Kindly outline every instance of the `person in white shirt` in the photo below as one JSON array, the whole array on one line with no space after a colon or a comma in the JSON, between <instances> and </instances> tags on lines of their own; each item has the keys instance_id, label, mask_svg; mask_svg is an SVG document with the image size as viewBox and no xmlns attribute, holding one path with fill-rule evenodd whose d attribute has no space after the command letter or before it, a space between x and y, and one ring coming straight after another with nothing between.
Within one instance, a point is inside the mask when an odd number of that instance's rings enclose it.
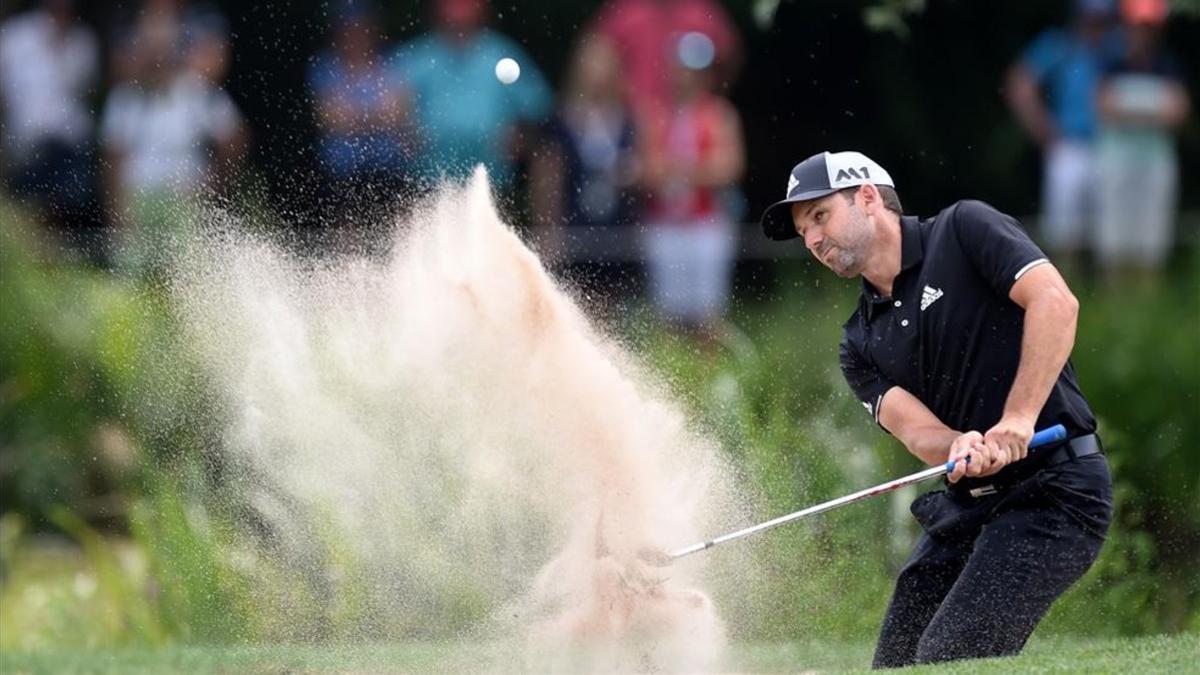
<instances>
[{"instance_id":1,"label":"person in white shirt","mask_svg":"<svg viewBox=\"0 0 1200 675\"><path fill-rule=\"evenodd\" d=\"M180 66L171 31L148 31L144 36L145 57L137 79L120 83L110 92L102 118L100 135L106 161L106 186L110 216L120 229L121 240L117 262L138 272L159 266L193 217L194 203L213 188L215 179L239 160L245 139L244 122L234 102L223 90L204 77Z\"/></svg>"},{"instance_id":2,"label":"person in white shirt","mask_svg":"<svg viewBox=\"0 0 1200 675\"><path fill-rule=\"evenodd\" d=\"M94 207L95 193L93 139L94 121L87 102L98 73L98 47L93 30L74 18L70 0L45 0L29 11L12 17L0 27L0 108L3 112L2 150L6 184L11 193L39 208L45 221L53 225L75 225Z\"/></svg>"}]
</instances>

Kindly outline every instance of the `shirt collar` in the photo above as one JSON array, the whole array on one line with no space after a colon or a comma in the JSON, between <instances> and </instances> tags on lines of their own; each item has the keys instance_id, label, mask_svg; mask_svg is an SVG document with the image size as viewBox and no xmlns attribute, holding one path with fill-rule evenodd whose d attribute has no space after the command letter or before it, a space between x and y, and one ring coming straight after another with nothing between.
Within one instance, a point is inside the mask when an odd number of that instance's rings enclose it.
<instances>
[{"instance_id":1,"label":"shirt collar","mask_svg":"<svg viewBox=\"0 0 1200 675\"><path fill-rule=\"evenodd\" d=\"M902 244L901 259L901 272L909 269L921 262L923 258L924 246L918 218L911 216L901 216L900 223Z\"/></svg>"},{"instance_id":2,"label":"shirt collar","mask_svg":"<svg viewBox=\"0 0 1200 675\"><path fill-rule=\"evenodd\" d=\"M901 216L900 221L901 243L901 268L897 280L908 270L916 266L923 260L924 244L918 218L914 216ZM875 305L888 300L880 295L864 277L862 283L861 303L867 321L871 319ZM893 282L893 295L895 295L895 282Z\"/></svg>"}]
</instances>

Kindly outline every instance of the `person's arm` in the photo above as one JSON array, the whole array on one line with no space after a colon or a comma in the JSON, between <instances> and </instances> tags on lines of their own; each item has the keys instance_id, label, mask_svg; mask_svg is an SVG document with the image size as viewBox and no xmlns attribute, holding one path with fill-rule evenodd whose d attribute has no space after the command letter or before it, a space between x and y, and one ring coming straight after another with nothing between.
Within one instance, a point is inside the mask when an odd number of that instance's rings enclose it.
<instances>
[{"instance_id":1,"label":"person's arm","mask_svg":"<svg viewBox=\"0 0 1200 675\"><path fill-rule=\"evenodd\" d=\"M1041 92L1035 76L1024 63L1018 62L1011 67L1007 75L1004 90L1005 97L1010 108L1024 130L1040 146L1045 148L1057 137L1058 131L1053 119L1043 102Z\"/></svg>"},{"instance_id":2,"label":"person's arm","mask_svg":"<svg viewBox=\"0 0 1200 675\"><path fill-rule=\"evenodd\" d=\"M1168 90L1168 100L1164 112L1163 119L1165 126L1174 130L1182 126L1190 114L1191 102L1186 88L1179 83L1172 83Z\"/></svg>"},{"instance_id":3,"label":"person's arm","mask_svg":"<svg viewBox=\"0 0 1200 675\"><path fill-rule=\"evenodd\" d=\"M1101 118L1106 124L1123 127L1144 127L1170 129L1176 129L1185 122L1189 113L1190 103L1186 89L1176 82L1163 82L1163 99L1161 105L1148 109L1141 107L1131 109L1127 106L1123 106L1111 83L1106 81L1100 85L1096 98L1098 110Z\"/></svg>"},{"instance_id":4,"label":"person's arm","mask_svg":"<svg viewBox=\"0 0 1200 675\"><path fill-rule=\"evenodd\" d=\"M109 95L101 115L98 136L101 156L100 173L101 202L110 226L116 231L126 226L128 208L126 187L123 178L129 146L133 139L132 134L138 127L139 121L131 92L124 85L118 85Z\"/></svg>"},{"instance_id":5,"label":"person's arm","mask_svg":"<svg viewBox=\"0 0 1200 675\"><path fill-rule=\"evenodd\" d=\"M1001 420L984 434L985 442L1008 455L1008 461L1016 461L1026 456L1037 418L1070 354L1074 343L1079 304L1059 272L1051 264L1040 264L1030 269L1013 284L1009 294L1012 301L1024 309L1022 345L1018 369L1009 393Z\"/></svg>"},{"instance_id":6,"label":"person's arm","mask_svg":"<svg viewBox=\"0 0 1200 675\"><path fill-rule=\"evenodd\" d=\"M745 153L740 119L735 109L726 100L718 99L714 104L714 113L716 121L714 150L710 152L706 160L699 165L691 178L694 184L707 187L722 187L735 183L741 178L745 168Z\"/></svg>"},{"instance_id":7,"label":"person's arm","mask_svg":"<svg viewBox=\"0 0 1200 675\"><path fill-rule=\"evenodd\" d=\"M220 190L227 185L244 158L249 139L249 133L239 110L225 91L217 87L208 92L204 120L206 128L204 133L213 144L215 149L215 162L208 167L207 176L210 187Z\"/></svg>"},{"instance_id":8,"label":"person's arm","mask_svg":"<svg viewBox=\"0 0 1200 675\"><path fill-rule=\"evenodd\" d=\"M965 476L973 477L990 475L1000 470L1005 464L997 462L993 452L984 445L984 436L977 431L964 432L950 428L939 419L916 397L899 386L893 386L883 396L879 404L878 422L905 445L909 452L930 466L943 464L950 460L956 460L955 469L947 476L951 483Z\"/></svg>"},{"instance_id":9,"label":"person's arm","mask_svg":"<svg viewBox=\"0 0 1200 675\"><path fill-rule=\"evenodd\" d=\"M1044 101L1044 88L1054 72L1064 67L1064 60L1068 57L1072 40L1060 30L1052 29L1040 33L1012 64L1006 74L1003 91L1004 97L1020 125L1030 137L1044 149L1053 143L1060 133L1053 115Z\"/></svg>"},{"instance_id":10,"label":"person's arm","mask_svg":"<svg viewBox=\"0 0 1200 675\"><path fill-rule=\"evenodd\" d=\"M948 478L952 483L964 476L982 476L998 471L1004 465L994 463L991 451L983 445L983 436L977 431L962 432L948 427L914 395L894 383L867 359L856 345L861 336L851 336L851 330L846 330L839 348L839 360L844 377L857 398L880 426L899 439L913 455L930 465L942 464L949 460L969 459L965 462L958 462Z\"/></svg>"},{"instance_id":11,"label":"person's arm","mask_svg":"<svg viewBox=\"0 0 1200 675\"><path fill-rule=\"evenodd\" d=\"M545 263L555 263L565 258L566 250L566 233L564 221L564 187L566 176L566 169L561 150L556 142L547 139L531 156L529 168L530 203L534 214L534 246Z\"/></svg>"}]
</instances>

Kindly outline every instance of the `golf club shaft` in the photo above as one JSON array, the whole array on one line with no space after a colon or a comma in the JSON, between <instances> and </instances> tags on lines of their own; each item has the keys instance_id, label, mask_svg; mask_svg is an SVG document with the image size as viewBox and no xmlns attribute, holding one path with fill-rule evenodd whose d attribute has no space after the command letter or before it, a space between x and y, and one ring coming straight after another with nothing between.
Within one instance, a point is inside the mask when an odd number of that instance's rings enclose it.
<instances>
[{"instance_id":1,"label":"golf club shaft","mask_svg":"<svg viewBox=\"0 0 1200 675\"><path fill-rule=\"evenodd\" d=\"M820 513L857 501L946 474L953 470L954 462L950 461L903 477L841 497L834 499L749 527L680 549L669 554L672 559L677 559L712 547L716 545L743 537L812 515ZM1030 449L1066 438L1066 429L1061 425L1056 425L1035 433L1029 445Z\"/></svg>"}]
</instances>

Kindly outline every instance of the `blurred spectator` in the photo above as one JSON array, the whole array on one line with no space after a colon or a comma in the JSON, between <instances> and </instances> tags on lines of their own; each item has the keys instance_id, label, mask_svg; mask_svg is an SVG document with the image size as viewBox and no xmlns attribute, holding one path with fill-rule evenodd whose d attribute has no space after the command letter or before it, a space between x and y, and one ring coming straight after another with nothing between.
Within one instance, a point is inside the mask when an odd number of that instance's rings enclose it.
<instances>
[{"instance_id":1,"label":"blurred spectator","mask_svg":"<svg viewBox=\"0 0 1200 675\"><path fill-rule=\"evenodd\" d=\"M119 83L111 90L102 116L101 138L105 159L105 185L110 217L117 226L121 245L116 254L118 264L134 272L153 272L164 263L195 215L191 209L194 198L212 191L241 158L246 136L241 116L228 94L204 76L184 67L192 55L180 44L185 30L166 12L151 21L144 18L135 31L136 39L132 51L124 56L130 79Z\"/></svg>"},{"instance_id":2,"label":"blurred spectator","mask_svg":"<svg viewBox=\"0 0 1200 675\"><path fill-rule=\"evenodd\" d=\"M1097 170L1099 175L1097 255L1101 264L1108 272L1125 266L1148 272L1159 267L1170 250L1178 195L1179 167L1172 133L1187 119L1190 103L1180 63L1162 46L1162 34L1168 11L1167 0L1123 0L1120 11L1127 28L1126 47L1104 64L1099 100L1101 127L1098 145Z\"/></svg>"},{"instance_id":3,"label":"blurred spectator","mask_svg":"<svg viewBox=\"0 0 1200 675\"><path fill-rule=\"evenodd\" d=\"M410 100L395 71L387 67L379 48L379 22L374 13L356 3L336 17L332 48L319 53L309 73L309 82L316 96L321 164L325 179L322 189L323 200L333 207L337 225L368 233L384 221L385 211L403 190L411 156Z\"/></svg>"},{"instance_id":4,"label":"blurred spectator","mask_svg":"<svg viewBox=\"0 0 1200 675\"><path fill-rule=\"evenodd\" d=\"M489 7L487 0L433 0L435 29L396 49L396 66L412 94L421 147L417 160L418 173L424 180L435 180L443 176L466 177L477 163L486 164L494 181L503 184L512 177L514 159L524 152L524 126L543 122L552 111L552 94L532 58L513 40L485 26ZM510 85L501 84L494 74L496 63L503 57L515 58L521 69L519 80Z\"/></svg>"},{"instance_id":5,"label":"blurred spectator","mask_svg":"<svg viewBox=\"0 0 1200 675\"><path fill-rule=\"evenodd\" d=\"M145 45L149 41L169 41L178 52L176 56L182 61L185 0L144 0L129 6L118 6L115 13L115 25L110 38L112 53L110 61L111 78L116 83L135 80L150 67L145 61L153 56Z\"/></svg>"},{"instance_id":6,"label":"blurred spectator","mask_svg":"<svg viewBox=\"0 0 1200 675\"><path fill-rule=\"evenodd\" d=\"M632 271L627 263L603 259L604 251L597 251L619 233L613 230L589 228L623 228L632 224L635 210L633 184L638 170L633 116L625 102L619 59L613 43L603 36L589 35L580 40L572 57L559 109L547 127L544 143L534 152L530 163L532 215L536 222L539 248L544 261L560 263L562 273L593 297L601 294L607 301L632 292L627 281Z\"/></svg>"},{"instance_id":7,"label":"blurred spectator","mask_svg":"<svg viewBox=\"0 0 1200 675\"><path fill-rule=\"evenodd\" d=\"M227 21L216 9L205 5L199 5L188 8L183 17L183 53L186 69L208 82L212 87L222 87L228 72L230 57L230 47Z\"/></svg>"},{"instance_id":8,"label":"blurred spectator","mask_svg":"<svg viewBox=\"0 0 1200 675\"><path fill-rule=\"evenodd\" d=\"M1043 151L1042 233L1048 248L1065 256L1073 256L1091 244L1093 190L1095 186L1093 145L1096 133L1096 93L1104 51L1114 49L1121 37L1113 30L1114 0L1075 0L1072 24L1068 29L1049 29L1039 34L1009 71L1006 90L1008 101L1021 125Z\"/></svg>"},{"instance_id":9,"label":"blurred spectator","mask_svg":"<svg viewBox=\"0 0 1200 675\"><path fill-rule=\"evenodd\" d=\"M89 240L79 228L88 225L93 234L97 231L93 121L87 99L98 72L98 49L94 33L74 16L74 5L68 0L45 0L33 9L10 19L0 26L0 94L3 100L3 151L8 190L35 205L49 225L74 229L68 239L89 246Z\"/></svg>"},{"instance_id":10,"label":"blurred spectator","mask_svg":"<svg viewBox=\"0 0 1200 675\"><path fill-rule=\"evenodd\" d=\"M643 159L649 199L646 212L647 230L646 249L652 295L659 312L678 327L697 336L702 344L713 345L722 336L724 312L728 304L737 231L729 212L725 192L740 179L745 167L745 153L739 116L728 100L716 92L711 43L702 33L687 33L678 40L673 95L668 113L661 123L649 128Z\"/></svg>"},{"instance_id":11,"label":"blurred spectator","mask_svg":"<svg viewBox=\"0 0 1200 675\"><path fill-rule=\"evenodd\" d=\"M715 84L718 91L726 91L742 60L742 45L735 26L722 6L714 0L608 0L598 13L590 30L607 37L615 43L621 58L629 100L639 117L656 118L668 113L673 95L673 73L675 69L677 43L681 36L690 32L700 33L708 36L715 50L713 67ZM646 124L659 124L660 120L647 119Z\"/></svg>"}]
</instances>

